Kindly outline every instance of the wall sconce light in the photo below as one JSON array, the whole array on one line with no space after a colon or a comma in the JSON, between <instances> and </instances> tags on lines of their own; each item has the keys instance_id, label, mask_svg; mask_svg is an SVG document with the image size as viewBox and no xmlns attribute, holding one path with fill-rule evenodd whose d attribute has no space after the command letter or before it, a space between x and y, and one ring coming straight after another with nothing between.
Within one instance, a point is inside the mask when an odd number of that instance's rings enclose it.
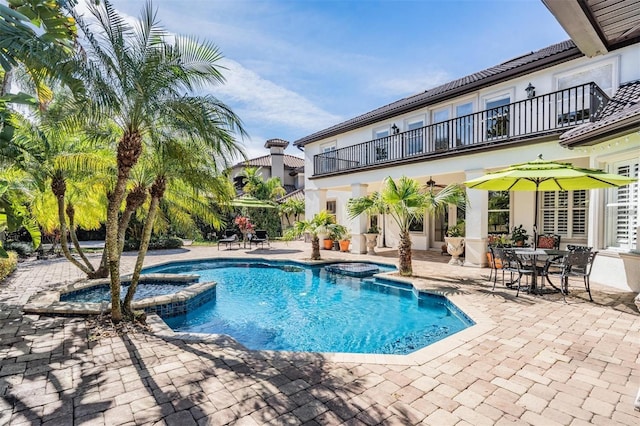
<instances>
[{"instance_id":1,"label":"wall sconce light","mask_svg":"<svg viewBox=\"0 0 640 426\"><path fill-rule=\"evenodd\" d=\"M525 90L527 94L527 98L533 98L535 95L535 87L530 83L529 83Z\"/></svg>"},{"instance_id":2,"label":"wall sconce light","mask_svg":"<svg viewBox=\"0 0 640 426\"><path fill-rule=\"evenodd\" d=\"M400 131L400 130L395 123L394 123L392 127L391 128L394 135L398 134Z\"/></svg>"}]
</instances>

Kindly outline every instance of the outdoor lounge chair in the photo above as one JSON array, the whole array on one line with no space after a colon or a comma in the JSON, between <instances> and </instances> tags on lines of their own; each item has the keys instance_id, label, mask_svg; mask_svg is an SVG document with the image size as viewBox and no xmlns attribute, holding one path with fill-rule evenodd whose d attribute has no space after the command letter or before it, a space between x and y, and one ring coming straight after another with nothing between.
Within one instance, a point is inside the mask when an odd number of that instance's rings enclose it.
<instances>
[{"instance_id":1,"label":"outdoor lounge chair","mask_svg":"<svg viewBox=\"0 0 640 426\"><path fill-rule=\"evenodd\" d=\"M218 240L218 244L217 246L219 251L220 244L226 244L228 249L233 246L234 243L237 243L240 249L240 240L239 240L237 235L234 231L230 230L226 230L228 231L225 231L225 237Z\"/></svg>"},{"instance_id":2,"label":"outdoor lounge chair","mask_svg":"<svg viewBox=\"0 0 640 426\"><path fill-rule=\"evenodd\" d=\"M270 246L267 233L265 230L256 230L255 233L251 237L249 241L250 245L254 244L257 246L259 243L261 246L261 248L264 248L264 243L267 243L268 246Z\"/></svg>"}]
</instances>

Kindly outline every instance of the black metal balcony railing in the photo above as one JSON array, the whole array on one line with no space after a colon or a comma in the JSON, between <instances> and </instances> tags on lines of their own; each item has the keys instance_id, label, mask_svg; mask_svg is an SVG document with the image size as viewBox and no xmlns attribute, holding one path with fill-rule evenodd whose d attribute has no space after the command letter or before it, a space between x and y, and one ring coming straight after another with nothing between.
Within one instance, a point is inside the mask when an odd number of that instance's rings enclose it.
<instances>
[{"instance_id":1,"label":"black metal balcony railing","mask_svg":"<svg viewBox=\"0 0 640 426\"><path fill-rule=\"evenodd\" d=\"M594 82L570 88L512 103L499 107L428 125L424 127L319 154L314 156L314 176L359 169L367 167L460 151L479 146L497 144L519 139L564 131L571 127L596 119L608 101L608 97Z\"/></svg>"}]
</instances>

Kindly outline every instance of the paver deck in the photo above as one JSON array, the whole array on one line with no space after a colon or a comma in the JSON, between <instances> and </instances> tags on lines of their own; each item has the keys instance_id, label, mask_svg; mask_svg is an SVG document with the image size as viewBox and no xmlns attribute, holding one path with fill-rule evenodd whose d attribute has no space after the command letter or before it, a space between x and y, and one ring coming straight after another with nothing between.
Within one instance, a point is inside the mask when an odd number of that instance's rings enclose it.
<instances>
[{"instance_id":1,"label":"paver deck","mask_svg":"<svg viewBox=\"0 0 640 426\"><path fill-rule=\"evenodd\" d=\"M224 335L201 341L151 334L132 334L89 342L85 319L23 315L21 308L35 292L79 279L82 275L63 259L22 263L9 280L0 285L0 424L110 424L167 424L171 425L216 424L259 425L263 424L354 425L392 424L473 425L510 423L540 425L618 424L640 425L640 413L634 410L633 401L640 385L639 359L640 317L633 304L634 294L593 284L594 303L589 302L585 292L572 293L565 305L559 295L514 297L514 292L502 287L492 293L487 270L446 265L448 258L429 252L414 252L415 285L452 295L491 323L472 338L451 340L449 349L408 365L378 363L349 362L319 354L299 354L249 351ZM146 266L174 260L255 255L261 257L292 259L309 257L309 244L275 242L269 250L233 250L199 247L149 253ZM386 250L377 257L322 251L323 258L396 262L395 251ZM130 272L136 257L124 255L122 272Z\"/></svg>"}]
</instances>

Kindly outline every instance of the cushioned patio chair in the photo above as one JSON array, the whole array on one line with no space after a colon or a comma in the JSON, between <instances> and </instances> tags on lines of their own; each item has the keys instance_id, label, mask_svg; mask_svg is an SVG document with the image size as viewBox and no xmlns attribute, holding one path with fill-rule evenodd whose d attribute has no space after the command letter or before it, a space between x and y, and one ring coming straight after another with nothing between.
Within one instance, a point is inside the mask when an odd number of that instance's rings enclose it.
<instances>
[{"instance_id":1,"label":"cushioned patio chair","mask_svg":"<svg viewBox=\"0 0 640 426\"><path fill-rule=\"evenodd\" d=\"M236 233L232 230L226 230L225 233L225 237L218 240L218 244L217 245L219 251L220 244L226 244L228 249L232 247L234 243L237 243L239 248L240 248L240 241Z\"/></svg>"},{"instance_id":2,"label":"cushioned patio chair","mask_svg":"<svg viewBox=\"0 0 640 426\"><path fill-rule=\"evenodd\" d=\"M255 234L252 235L249 241L251 247L252 243L256 245L260 244L262 249L263 247L264 249L264 245L266 242L269 247L270 245L267 232L268 231L262 230L257 230L256 229Z\"/></svg>"}]
</instances>

